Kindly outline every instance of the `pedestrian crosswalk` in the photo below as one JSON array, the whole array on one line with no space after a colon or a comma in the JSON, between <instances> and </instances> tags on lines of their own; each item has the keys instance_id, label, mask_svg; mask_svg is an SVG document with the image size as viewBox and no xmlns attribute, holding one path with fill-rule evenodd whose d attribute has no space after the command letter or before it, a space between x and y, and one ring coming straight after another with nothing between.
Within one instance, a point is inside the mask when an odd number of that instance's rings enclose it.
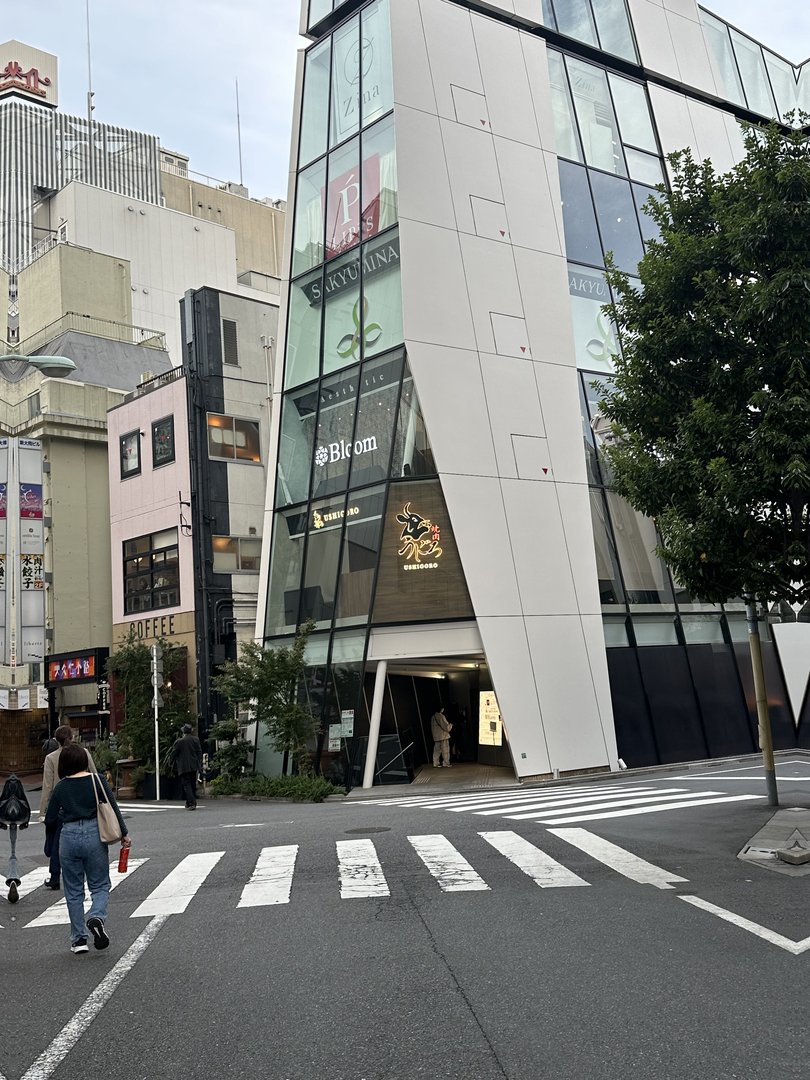
<instances>
[{"instance_id":1,"label":"pedestrian crosswalk","mask_svg":"<svg viewBox=\"0 0 810 1080\"><path fill-rule=\"evenodd\" d=\"M604 868L621 878L667 890L687 880L582 828L554 828L548 832L561 841L565 852L573 848L579 852L576 872L565 865L554 841L554 855L512 830L482 831L465 838L463 853L446 835L435 833L393 837L380 844L369 838L336 841L328 853L307 851L308 872L302 885L296 888L296 873L299 863L299 844L262 847L234 907L257 908L290 904L312 884L312 866L317 866L322 879L340 900L389 898L392 894L392 873L402 877L403 866L410 886L422 871L427 886L433 883L440 893L493 892L504 886L509 864L542 890L595 885L594 872L601 882ZM223 864L218 886L232 888L233 866L228 867L228 853L220 850L188 854L168 868L163 859L131 859L126 874L117 873L117 862L110 866L111 884L120 907L131 898L130 919L181 914L203 893L215 871ZM44 885L44 866L25 875L19 887L20 902L12 911L21 928L39 928L69 924L67 907L63 896L36 914L28 912L29 897ZM387 872L383 863L390 861L393 869Z\"/></svg>"},{"instance_id":2,"label":"pedestrian crosswalk","mask_svg":"<svg viewBox=\"0 0 810 1080\"><path fill-rule=\"evenodd\" d=\"M729 794L716 790L701 791L677 787L651 787L645 784L601 785L589 786L496 790L437 795L422 795L358 801L353 806L395 807L411 809L439 810L456 813L468 813L482 817L497 817L515 821L533 821L550 825L563 825L749 801L762 801L767 796L754 794Z\"/></svg>"}]
</instances>

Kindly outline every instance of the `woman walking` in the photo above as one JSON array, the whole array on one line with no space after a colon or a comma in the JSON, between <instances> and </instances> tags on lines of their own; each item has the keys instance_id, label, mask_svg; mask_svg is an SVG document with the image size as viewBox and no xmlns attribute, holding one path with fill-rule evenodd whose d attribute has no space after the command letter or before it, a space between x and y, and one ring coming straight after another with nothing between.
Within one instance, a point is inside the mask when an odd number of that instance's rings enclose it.
<instances>
[{"instance_id":1,"label":"woman walking","mask_svg":"<svg viewBox=\"0 0 810 1080\"><path fill-rule=\"evenodd\" d=\"M47 825L55 825L58 819L62 824L59 849L64 892L70 919L72 953L88 953L88 931L96 949L106 949L110 942L105 926L110 886L108 845L100 840L97 816L99 802L107 801L114 810L121 828L122 846L130 845L126 827L115 799L105 779L88 771L87 753L82 746L71 742L62 749L58 763L59 782L54 788L49 801L45 821ZM84 904L85 878L91 895L91 907L85 924Z\"/></svg>"}]
</instances>

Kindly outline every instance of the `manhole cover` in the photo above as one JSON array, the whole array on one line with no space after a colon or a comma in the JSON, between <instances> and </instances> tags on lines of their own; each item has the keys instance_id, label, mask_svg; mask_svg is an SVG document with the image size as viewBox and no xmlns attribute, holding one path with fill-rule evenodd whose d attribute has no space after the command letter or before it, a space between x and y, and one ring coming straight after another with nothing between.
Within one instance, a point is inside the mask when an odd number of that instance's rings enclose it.
<instances>
[{"instance_id":1,"label":"manhole cover","mask_svg":"<svg viewBox=\"0 0 810 1080\"><path fill-rule=\"evenodd\" d=\"M388 831L392 831L387 827L367 827L365 828L358 828L344 831L348 834L358 834L381 833Z\"/></svg>"}]
</instances>

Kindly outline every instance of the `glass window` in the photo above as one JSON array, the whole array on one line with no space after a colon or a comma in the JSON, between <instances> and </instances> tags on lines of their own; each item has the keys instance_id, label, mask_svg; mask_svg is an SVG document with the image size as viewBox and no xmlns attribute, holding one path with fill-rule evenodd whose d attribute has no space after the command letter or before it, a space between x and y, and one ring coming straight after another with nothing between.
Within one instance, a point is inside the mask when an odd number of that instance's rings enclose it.
<instances>
[{"instance_id":1,"label":"glass window","mask_svg":"<svg viewBox=\"0 0 810 1080\"><path fill-rule=\"evenodd\" d=\"M406 364L401 394L398 425L392 458L391 473L392 478L402 478L431 476L436 474L436 468L420 405L411 374Z\"/></svg>"},{"instance_id":2,"label":"glass window","mask_svg":"<svg viewBox=\"0 0 810 1080\"><path fill-rule=\"evenodd\" d=\"M318 395L317 388L313 386L285 394L282 405L276 504L282 506L304 501L308 495L313 452Z\"/></svg>"},{"instance_id":3,"label":"glass window","mask_svg":"<svg viewBox=\"0 0 810 1080\"><path fill-rule=\"evenodd\" d=\"M360 112L361 51L359 33L359 17L355 16L334 33L333 40L331 122L330 146L334 146L357 132L359 126Z\"/></svg>"},{"instance_id":4,"label":"glass window","mask_svg":"<svg viewBox=\"0 0 810 1080\"><path fill-rule=\"evenodd\" d=\"M394 117L390 115L362 134L362 209L360 215L360 226L363 239L368 239L396 223L398 219L398 203Z\"/></svg>"},{"instance_id":5,"label":"glass window","mask_svg":"<svg viewBox=\"0 0 810 1080\"><path fill-rule=\"evenodd\" d=\"M618 341L614 326L602 309L603 305L611 303L611 293L605 277L601 272L568 264L568 274L574 335L574 342L577 366L582 369L597 371L613 371L613 357L618 351Z\"/></svg>"},{"instance_id":6,"label":"glass window","mask_svg":"<svg viewBox=\"0 0 810 1080\"><path fill-rule=\"evenodd\" d=\"M319 370L321 319L323 295L323 277L320 269L291 283L289 297L289 326L286 345L285 380L285 389L294 387L318 377Z\"/></svg>"},{"instance_id":7,"label":"glass window","mask_svg":"<svg viewBox=\"0 0 810 1080\"><path fill-rule=\"evenodd\" d=\"M325 257L329 259L347 250L359 242L360 236L360 188L359 139L355 138L331 154L329 158L329 181L326 210L326 240Z\"/></svg>"},{"instance_id":8,"label":"glass window","mask_svg":"<svg viewBox=\"0 0 810 1080\"><path fill-rule=\"evenodd\" d=\"M645 208L650 196L656 199L660 196L657 191L634 184L632 188L634 200L636 205L643 240L646 244L650 240L660 238L660 227Z\"/></svg>"},{"instance_id":9,"label":"glass window","mask_svg":"<svg viewBox=\"0 0 810 1080\"><path fill-rule=\"evenodd\" d=\"M599 266L603 264L602 250L586 170L578 166L560 160L558 164L562 202L563 218L566 252L571 261Z\"/></svg>"},{"instance_id":10,"label":"glass window","mask_svg":"<svg viewBox=\"0 0 810 1080\"><path fill-rule=\"evenodd\" d=\"M294 277L323 261L324 243L324 219L323 194L326 178L326 161L322 160L298 174L292 260L292 276Z\"/></svg>"},{"instance_id":11,"label":"glass window","mask_svg":"<svg viewBox=\"0 0 810 1080\"><path fill-rule=\"evenodd\" d=\"M234 443L236 460L261 464L260 431L259 422L235 418L234 423Z\"/></svg>"},{"instance_id":12,"label":"glass window","mask_svg":"<svg viewBox=\"0 0 810 1080\"><path fill-rule=\"evenodd\" d=\"M557 29L556 20L554 14L552 0L542 0L540 14L543 25L553 29Z\"/></svg>"},{"instance_id":13,"label":"glass window","mask_svg":"<svg viewBox=\"0 0 810 1080\"><path fill-rule=\"evenodd\" d=\"M207 418L208 430L208 445L209 457L216 459L224 459L246 461L260 463L259 422L230 417L225 415L209 413Z\"/></svg>"},{"instance_id":14,"label":"glass window","mask_svg":"<svg viewBox=\"0 0 810 1080\"><path fill-rule=\"evenodd\" d=\"M347 485L350 467L353 454L362 455L370 451L370 443L355 435L354 425L359 371L356 367L322 380L320 391L320 403L315 444L314 467L312 485L314 497L318 497L344 490Z\"/></svg>"},{"instance_id":15,"label":"glass window","mask_svg":"<svg viewBox=\"0 0 810 1080\"><path fill-rule=\"evenodd\" d=\"M611 384L608 378L588 372L582 374L587 411L589 418L588 425L595 452L597 468L593 470L595 478L594 483L608 486L612 479L612 471L602 449L612 436L610 422L600 411L599 402Z\"/></svg>"},{"instance_id":16,"label":"glass window","mask_svg":"<svg viewBox=\"0 0 810 1080\"><path fill-rule=\"evenodd\" d=\"M377 358L364 364L360 377L360 392L355 431L355 442L363 446L363 453L352 455L350 487L356 487L385 479L388 475L390 457L393 440L403 361L402 353Z\"/></svg>"},{"instance_id":17,"label":"glass window","mask_svg":"<svg viewBox=\"0 0 810 1080\"><path fill-rule=\"evenodd\" d=\"M636 61L637 57L624 0L591 0L601 46L606 51L629 60Z\"/></svg>"},{"instance_id":18,"label":"glass window","mask_svg":"<svg viewBox=\"0 0 810 1080\"><path fill-rule=\"evenodd\" d=\"M365 244L363 250L363 325L362 333L363 355L367 358L402 344L404 335L402 313L399 234L397 230Z\"/></svg>"},{"instance_id":19,"label":"glass window","mask_svg":"<svg viewBox=\"0 0 810 1080\"><path fill-rule=\"evenodd\" d=\"M731 28L729 29L749 108L763 116L770 118L776 116L776 107L770 86L761 47L755 42Z\"/></svg>"},{"instance_id":20,"label":"glass window","mask_svg":"<svg viewBox=\"0 0 810 1080\"><path fill-rule=\"evenodd\" d=\"M632 274L636 273L638 264L643 255L643 247L630 184L620 178L592 172L590 177L604 253L611 251L618 268Z\"/></svg>"},{"instance_id":21,"label":"glass window","mask_svg":"<svg viewBox=\"0 0 810 1080\"><path fill-rule=\"evenodd\" d=\"M332 11L332 0L309 0L309 27L313 26Z\"/></svg>"},{"instance_id":22,"label":"glass window","mask_svg":"<svg viewBox=\"0 0 810 1080\"><path fill-rule=\"evenodd\" d=\"M578 161L583 161L574 111L562 55L554 50L547 50L549 73L556 141L556 148L558 156Z\"/></svg>"},{"instance_id":23,"label":"glass window","mask_svg":"<svg viewBox=\"0 0 810 1080\"><path fill-rule=\"evenodd\" d=\"M283 511L274 515L267 611L265 628L266 636L295 631L298 625L298 619L303 551L307 517L305 509Z\"/></svg>"},{"instance_id":24,"label":"glass window","mask_svg":"<svg viewBox=\"0 0 810 1080\"><path fill-rule=\"evenodd\" d=\"M604 608L624 603L624 595L619 571L617 555L613 538L611 534L603 492L595 490L590 490L591 513L596 557L600 603Z\"/></svg>"},{"instance_id":25,"label":"glass window","mask_svg":"<svg viewBox=\"0 0 810 1080\"><path fill-rule=\"evenodd\" d=\"M146 611L178 606L180 602L178 541L177 529L175 528L126 541L123 546L124 554L123 566L124 608L126 614L135 614Z\"/></svg>"},{"instance_id":26,"label":"glass window","mask_svg":"<svg viewBox=\"0 0 810 1080\"><path fill-rule=\"evenodd\" d=\"M711 614L707 613L690 615L680 617L685 640L687 644L721 644L725 642L720 614Z\"/></svg>"},{"instance_id":27,"label":"glass window","mask_svg":"<svg viewBox=\"0 0 810 1080\"><path fill-rule=\"evenodd\" d=\"M674 606L674 599L666 566L655 552L658 545L658 538L653 521L636 512L626 501L613 492L607 491L607 497L616 545L628 602L634 607L656 606Z\"/></svg>"},{"instance_id":28,"label":"glass window","mask_svg":"<svg viewBox=\"0 0 810 1080\"><path fill-rule=\"evenodd\" d=\"M698 10L703 28L716 81L718 93L730 101L739 105L745 105L740 79L726 24L699 7Z\"/></svg>"},{"instance_id":29,"label":"glass window","mask_svg":"<svg viewBox=\"0 0 810 1080\"><path fill-rule=\"evenodd\" d=\"M626 175L620 137L608 88L606 73L601 69L569 57L566 62L577 116L587 164L617 175Z\"/></svg>"},{"instance_id":30,"label":"glass window","mask_svg":"<svg viewBox=\"0 0 810 1080\"><path fill-rule=\"evenodd\" d=\"M584 379L589 378L580 373L579 380L579 390L583 445L585 451L587 475L589 485L598 486L602 484L595 446L595 439L591 427L585 393Z\"/></svg>"},{"instance_id":31,"label":"glass window","mask_svg":"<svg viewBox=\"0 0 810 1080\"><path fill-rule=\"evenodd\" d=\"M380 487L357 497L350 497L346 510L346 525L344 534L335 620L335 626L346 626L362 624L369 620L371 608L373 584L378 559L383 512L385 503L385 487Z\"/></svg>"},{"instance_id":32,"label":"glass window","mask_svg":"<svg viewBox=\"0 0 810 1080\"><path fill-rule=\"evenodd\" d=\"M775 96L777 108L778 117L783 119L787 113L797 108L797 84L792 66L782 59L763 49L767 69Z\"/></svg>"},{"instance_id":33,"label":"glass window","mask_svg":"<svg viewBox=\"0 0 810 1080\"><path fill-rule=\"evenodd\" d=\"M636 643L640 646L667 645L679 645L676 623L674 618L655 618L634 616L632 622Z\"/></svg>"},{"instance_id":34,"label":"glass window","mask_svg":"<svg viewBox=\"0 0 810 1080\"><path fill-rule=\"evenodd\" d=\"M360 254L355 251L332 261L326 268L324 283L325 304L324 309L323 366L324 375L360 360L361 353L360 272Z\"/></svg>"},{"instance_id":35,"label":"glass window","mask_svg":"<svg viewBox=\"0 0 810 1080\"><path fill-rule=\"evenodd\" d=\"M216 536L212 538L213 562L213 572L227 574L242 572L258 573L261 549L261 540L254 538L242 538Z\"/></svg>"},{"instance_id":36,"label":"glass window","mask_svg":"<svg viewBox=\"0 0 810 1080\"><path fill-rule=\"evenodd\" d=\"M393 108L393 95L390 26L389 0L376 0L362 11L362 78L361 85L362 125L368 125Z\"/></svg>"},{"instance_id":37,"label":"glass window","mask_svg":"<svg viewBox=\"0 0 810 1080\"><path fill-rule=\"evenodd\" d=\"M301 603L301 621L313 620L318 628L330 627L334 613L338 572L340 563L342 538L346 508L345 496L341 495L337 500L321 500L313 504L311 513L308 519L308 540Z\"/></svg>"},{"instance_id":38,"label":"glass window","mask_svg":"<svg viewBox=\"0 0 810 1080\"><path fill-rule=\"evenodd\" d=\"M561 33L580 41L596 46L598 45L592 14L588 0L558 0L555 6L558 28Z\"/></svg>"},{"instance_id":39,"label":"glass window","mask_svg":"<svg viewBox=\"0 0 810 1080\"><path fill-rule=\"evenodd\" d=\"M324 153L327 147L328 125L330 54L330 40L328 39L319 45L311 49L306 56L299 142L299 167L303 167Z\"/></svg>"},{"instance_id":40,"label":"glass window","mask_svg":"<svg viewBox=\"0 0 810 1080\"><path fill-rule=\"evenodd\" d=\"M140 431L134 431L121 436L119 441L120 449L120 474L123 479L140 474L141 470L140 445Z\"/></svg>"},{"instance_id":41,"label":"glass window","mask_svg":"<svg viewBox=\"0 0 810 1080\"><path fill-rule=\"evenodd\" d=\"M157 468L175 461L174 417L168 416L152 423L152 452L153 468Z\"/></svg>"},{"instance_id":42,"label":"glass window","mask_svg":"<svg viewBox=\"0 0 810 1080\"><path fill-rule=\"evenodd\" d=\"M660 184L664 183L663 171L658 157L639 151L629 147L625 147L625 155L629 174L632 179L653 187Z\"/></svg>"},{"instance_id":43,"label":"glass window","mask_svg":"<svg viewBox=\"0 0 810 1080\"><path fill-rule=\"evenodd\" d=\"M658 150L650 116L648 101L644 88L641 84L610 74L609 81L623 142L655 154Z\"/></svg>"}]
</instances>

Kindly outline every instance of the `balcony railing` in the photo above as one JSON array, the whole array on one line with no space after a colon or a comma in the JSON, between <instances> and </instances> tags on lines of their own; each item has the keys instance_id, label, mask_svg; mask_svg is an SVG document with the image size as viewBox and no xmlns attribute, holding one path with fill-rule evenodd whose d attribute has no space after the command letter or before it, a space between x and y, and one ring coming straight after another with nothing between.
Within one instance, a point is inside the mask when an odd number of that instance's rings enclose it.
<instances>
[{"instance_id":1,"label":"balcony railing","mask_svg":"<svg viewBox=\"0 0 810 1080\"><path fill-rule=\"evenodd\" d=\"M133 344L148 348L166 350L165 334L161 331L68 311L61 317L20 342L18 346L9 350L24 355L31 355L66 331L74 331L110 340Z\"/></svg>"}]
</instances>

